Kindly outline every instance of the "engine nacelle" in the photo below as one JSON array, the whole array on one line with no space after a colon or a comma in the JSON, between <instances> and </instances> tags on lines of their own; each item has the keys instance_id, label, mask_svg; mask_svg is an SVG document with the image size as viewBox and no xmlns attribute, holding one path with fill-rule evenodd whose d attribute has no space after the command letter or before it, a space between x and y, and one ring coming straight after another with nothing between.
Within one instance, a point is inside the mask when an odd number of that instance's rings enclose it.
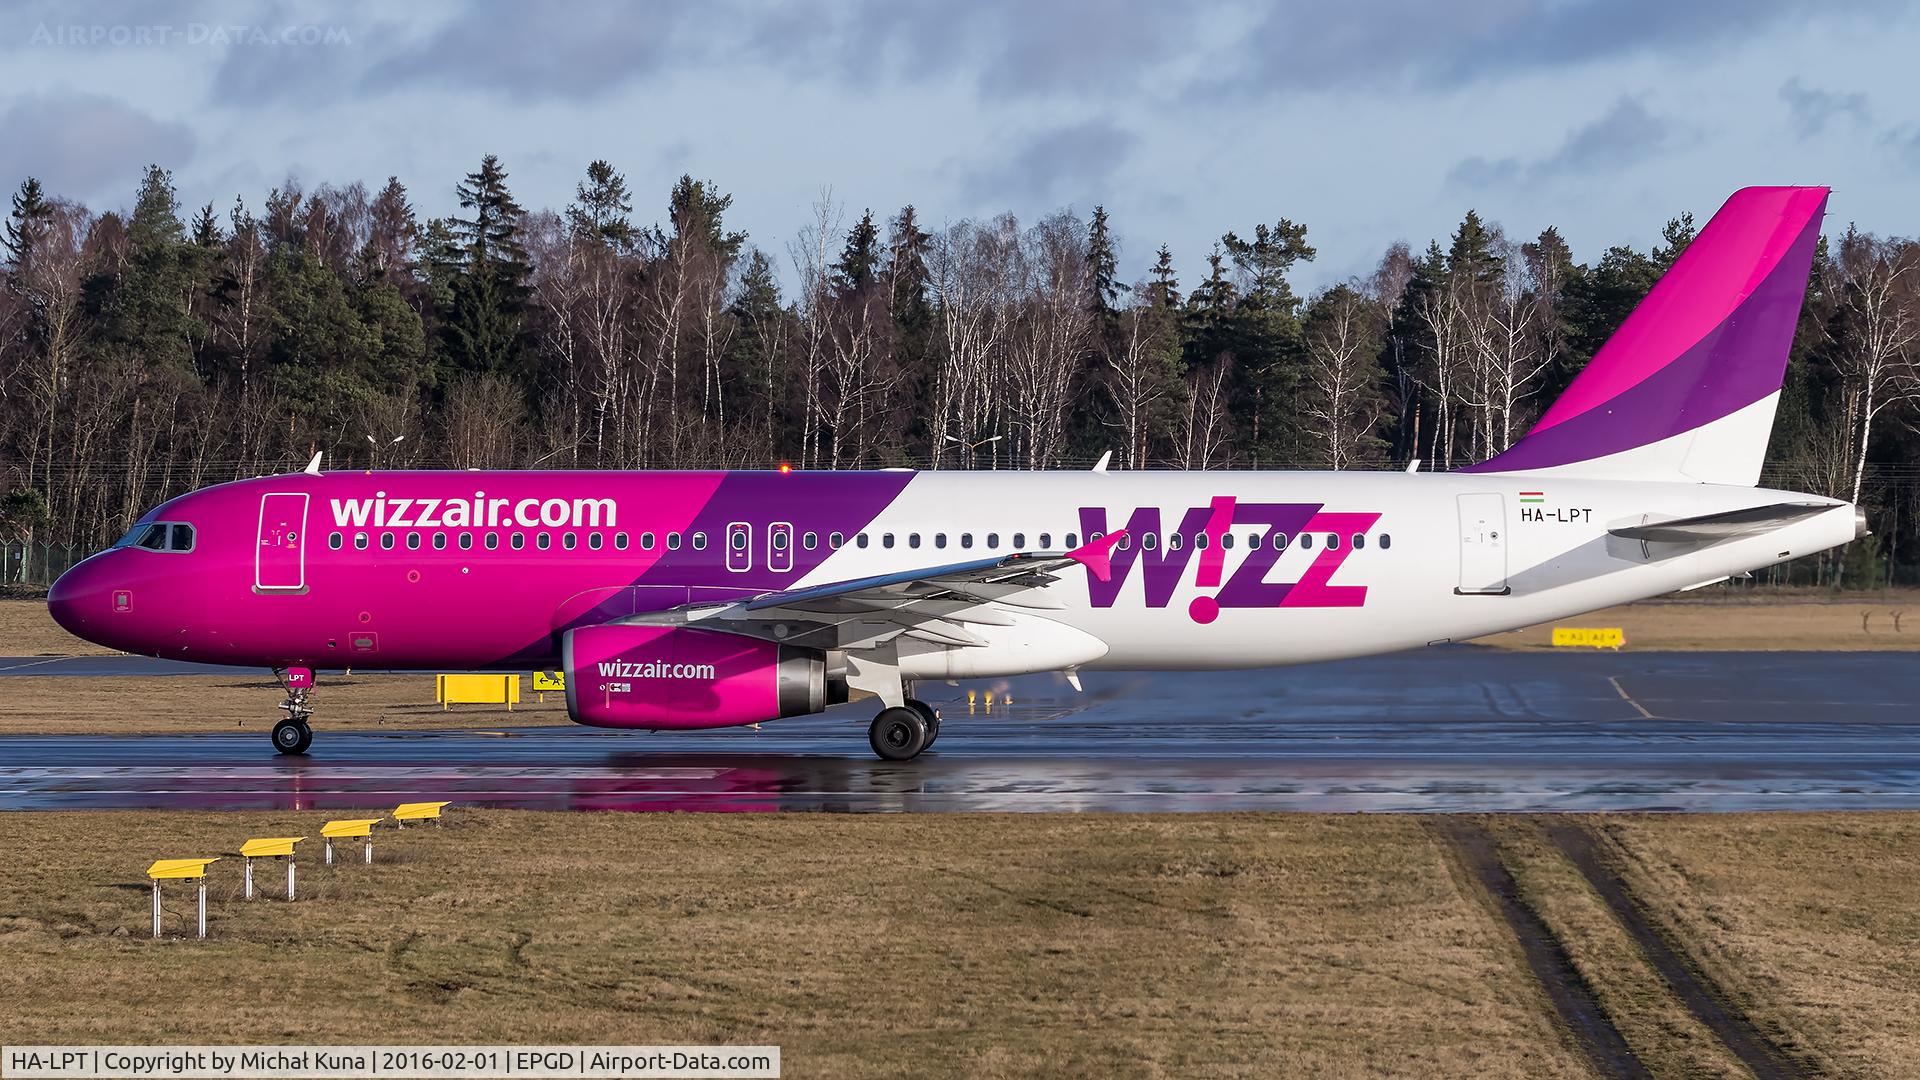
<instances>
[{"instance_id":1,"label":"engine nacelle","mask_svg":"<svg viewBox=\"0 0 1920 1080\"><path fill-rule=\"evenodd\" d=\"M590 726L655 729L688 729L745 725L772 719L821 712L827 705L826 665L823 653L728 633L686 628L610 624L580 627L562 635L562 651L569 715L575 722Z\"/></svg>"}]
</instances>

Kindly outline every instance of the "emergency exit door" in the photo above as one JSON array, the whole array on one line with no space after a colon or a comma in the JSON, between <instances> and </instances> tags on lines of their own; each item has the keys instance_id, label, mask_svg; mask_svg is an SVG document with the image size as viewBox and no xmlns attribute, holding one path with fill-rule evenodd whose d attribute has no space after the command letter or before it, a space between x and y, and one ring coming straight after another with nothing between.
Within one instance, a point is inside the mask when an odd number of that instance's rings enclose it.
<instances>
[{"instance_id":1,"label":"emergency exit door","mask_svg":"<svg viewBox=\"0 0 1920 1080\"><path fill-rule=\"evenodd\" d=\"M1504 496L1497 493L1474 493L1457 496L1460 537L1460 570L1456 593L1462 595L1505 595L1511 592L1507 579L1507 545Z\"/></svg>"},{"instance_id":2,"label":"emergency exit door","mask_svg":"<svg viewBox=\"0 0 1920 1080\"><path fill-rule=\"evenodd\" d=\"M304 577L305 522L309 496L305 493L269 493L262 497L259 515L255 559L255 589L261 592L300 592L306 589Z\"/></svg>"}]
</instances>

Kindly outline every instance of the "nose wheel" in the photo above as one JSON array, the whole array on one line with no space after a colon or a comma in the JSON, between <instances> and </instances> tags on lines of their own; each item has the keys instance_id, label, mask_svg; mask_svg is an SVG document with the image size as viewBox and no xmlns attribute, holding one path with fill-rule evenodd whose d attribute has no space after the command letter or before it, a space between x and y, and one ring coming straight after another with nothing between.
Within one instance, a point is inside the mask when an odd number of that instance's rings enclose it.
<instances>
[{"instance_id":1,"label":"nose wheel","mask_svg":"<svg viewBox=\"0 0 1920 1080\"><path fill-rule=\"evenodd\" d=\"M271 735L275 749L283 755L304 755L312 743L312 731L304 719L287 718L281 720L274 725Z\"/></svg>"}]
</instances>

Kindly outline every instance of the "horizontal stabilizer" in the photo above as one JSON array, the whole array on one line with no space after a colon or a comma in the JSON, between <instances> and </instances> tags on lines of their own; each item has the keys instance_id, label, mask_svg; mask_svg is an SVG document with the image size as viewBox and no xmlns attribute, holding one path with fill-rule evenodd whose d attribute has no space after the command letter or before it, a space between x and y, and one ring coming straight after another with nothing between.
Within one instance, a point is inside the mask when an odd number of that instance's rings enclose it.
<instances>
[{"instance_id":1,"label":"horizontal stabilizer","mask_svg":"<svg viewBox=\"0 0 1920 1080\"><path fill-rule=\"evenodd\" d=\"M1796 502L1773 504L1714 514L1641 525L1617 527L1608 531L1613 536L1637 541L1663 543L1708 543L1764 533L1827 511L1841 504Z\"/></svg>"}]
</instances>

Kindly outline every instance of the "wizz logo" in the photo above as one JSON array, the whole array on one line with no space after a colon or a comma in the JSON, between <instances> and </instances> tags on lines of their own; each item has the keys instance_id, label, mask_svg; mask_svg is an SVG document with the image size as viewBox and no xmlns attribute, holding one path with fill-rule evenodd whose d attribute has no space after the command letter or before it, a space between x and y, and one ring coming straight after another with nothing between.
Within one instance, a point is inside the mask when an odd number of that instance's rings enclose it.
<instances>
[{"instance_id":1,"label":"wizz logo","mask_svg":"<svg viewBox=\"0 0 1920 1080\"><path fill-rule=\"evenodd\" d=\"M1181 539L1175 544L1167 544L1159 507L1139 507L1125 523L1128 539L1109 553L1111 573L1104 582L1089 574L1090 603L1095 607L1112 608L1138 564L1146 607L1166 608L1198 554L1194 585L1203 592L1188 604L1189 615L1196 623L1212 623L1222 608L1321 607L1356 607L1365 604L1366 585L1331 585L1331 578L1352 552L1349 536L1367 531L1381 515L1377 513L1328 512L1318 503L1244 503L1232 497L1216 497L1206 506L1186 509L1174 531ZM1309 564L1294 581L1269 581L1269 576L1288 549L1277 542L1283 537L1291 541L1303 532L1340 535L1340 542L1318 548ZM1229 550L1223 540L1236 527L1253 526L1263 536L1259 546L1247 546L1231 576L1224 574ZM1086 536L1110 532L1105 508L1081 507L1080 524ZM1156 538L1151 547L1144 540L1150 535Z\"/></svg>"}]
</instances>

